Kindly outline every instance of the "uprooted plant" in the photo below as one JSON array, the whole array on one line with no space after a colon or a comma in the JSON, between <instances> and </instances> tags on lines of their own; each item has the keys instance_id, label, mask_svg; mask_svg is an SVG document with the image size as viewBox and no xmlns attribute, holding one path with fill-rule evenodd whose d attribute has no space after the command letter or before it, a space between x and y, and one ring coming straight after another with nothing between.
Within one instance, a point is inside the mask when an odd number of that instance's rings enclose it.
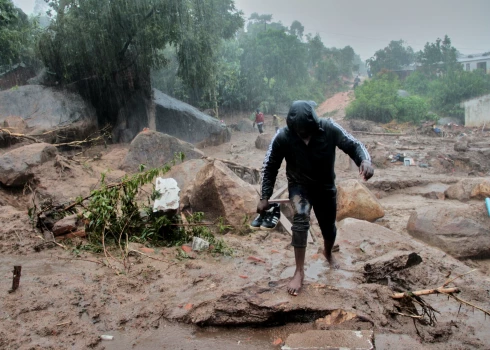
<instances>
[{"instance_id":1,"label":"uprooted plant","mask_svg":"<svg viewBox=\"0 0 490 350\"><path fill-rule=\"evenodd\" d=\"M210 227L214 227L221 233L229 228L222 220L218 220L214 223L203 223L203 213L190 214L187 220L184 214L154 212L150 202L161 196L154 186L151 192L143 190L143 186L153 183L158 176L167 173L178 158L183 161L184 155L179 153L172 163L159 168L144 171L144 166L140 166L140 172L130 176L125 176L120 182L109 184L105 182L105 174L102 174L99 188L94 190L86 197L79 197L71 205L57 207L50 205L40 208L34 207L30 209L30 215L37 220L37 226L43 230L51 230L46 221L55 221L69 214L77 213L79 217L83 221L89 244L79 244L74 250L77 254L82 250L88 250L98 253L104 253L106 265L117 268L110 263L114 262L123 266L125 270L129 270L131 265L129 261L130 255L138 252L132 251L129 247L129 242L137 242L152 246L169 246L186 243L196 236L207 240L212 247L212 253L229 254L233 253L222 240L215 237ZM142 193L146 194L146 200L142 200Z\"/></svg>"}]
</instances>

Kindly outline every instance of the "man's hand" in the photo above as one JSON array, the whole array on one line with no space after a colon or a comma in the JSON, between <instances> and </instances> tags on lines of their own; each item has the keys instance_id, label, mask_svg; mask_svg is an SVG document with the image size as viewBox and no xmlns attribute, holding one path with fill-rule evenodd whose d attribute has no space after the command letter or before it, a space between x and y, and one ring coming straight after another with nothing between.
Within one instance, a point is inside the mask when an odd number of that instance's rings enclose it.
<instances>
[{"instance_id":1,"label":"man's hand","mask_svg":"<svg viewBox=\"0 0 490 350\"><path fill-rule=\"evenodd\" d=\"M269 204L268 199L261 199L258 204L257 207L257 213L261 214L265 211L269 209Z\"/></svg>"},{"instance_id":2,"label":"man's hand","mask_svg":"<svg viewBox=\"0 0 490 350\"><path fill-rule=\"evenodd\" d=\"M366 161L368 160L363 160L359 169L359 172L365 181L369 180L373 175L374 173L374 169L371 163L372 162Z\"/></svg>"}]
</instances>

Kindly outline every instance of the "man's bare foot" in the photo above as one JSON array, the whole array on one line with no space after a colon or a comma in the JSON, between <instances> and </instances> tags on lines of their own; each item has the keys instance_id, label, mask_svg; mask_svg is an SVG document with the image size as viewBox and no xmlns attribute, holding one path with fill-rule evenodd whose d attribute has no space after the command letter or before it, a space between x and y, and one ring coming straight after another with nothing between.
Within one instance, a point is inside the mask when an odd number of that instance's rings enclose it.
<instances>
[{"instance_id":1,"label":"man's bare foot","mask_svg":"<svg viewBox=\"0 0 490 350\"><path fill-rule=\"evenodd\" d=\"M333 256L331 252L330 254L325 253L325 256L331 268L336 270L340 268L340 266L339 264Z\"/></svg>"},{"instance_id":2,"label":"man's bare foot","mask_svg":"<svg viewBox=\"0 0 490 350\"><path fill-rule=\"evenodd\" d=\"M289 283L287 289L289 294L295 296L297 296L302 287L304 278L304 271L300 271L296 270L294 275L293 277Z\"/></svg>"}]
</instances>

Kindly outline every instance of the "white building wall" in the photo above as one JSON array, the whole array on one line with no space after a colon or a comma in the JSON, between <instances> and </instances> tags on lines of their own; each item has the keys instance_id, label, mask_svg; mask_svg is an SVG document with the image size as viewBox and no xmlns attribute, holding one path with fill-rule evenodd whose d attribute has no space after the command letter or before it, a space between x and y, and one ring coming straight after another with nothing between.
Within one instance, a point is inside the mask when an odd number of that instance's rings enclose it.
<instances>
[{"instance_id":1,"label":"white building wall","mask_svg":"<svg viewBox=\"0 0 490 350\"><path fill-rule=\"evenodd\" d=\"M469 100L462 103L465 109L465 127L480 127L484 125L490 126L490 95L486 95L481 97Z\"/></svg>"},{"instance_id":2,"label":"white building wall","mask_svg":"<svg viewBox=\"0 0 490 350\"><path fill-rule=\"evenodd\" d=\"M477 69L477 64L481 62L486 62L487 72L485 72L490 74L490 58L487 59L484 59L467 62L459 62L462 64L463 70L468 71L473 71ZM468 63L469 65L469 70L468 67Z\"/></svg>"}]
</instances>

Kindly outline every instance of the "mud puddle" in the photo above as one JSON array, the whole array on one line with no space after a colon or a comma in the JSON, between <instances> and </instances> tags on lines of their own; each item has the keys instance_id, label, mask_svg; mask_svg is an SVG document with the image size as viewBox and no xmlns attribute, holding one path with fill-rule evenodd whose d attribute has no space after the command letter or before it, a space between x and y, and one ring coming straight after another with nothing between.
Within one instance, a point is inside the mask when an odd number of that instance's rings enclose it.
<instances>
[{"instance_id":1,"label":"mud puddle","mask_svg":"<svg viewBox=\"0 0 490 350\"><path fill-rule=\"evenodd\" d=\"M136 335L119 331L108 333L114 336L114 341L105 341L101 344L108 350L145 349L151 350L162 349L188 350L203 349L223 350L236 349L258 350L265 349L277 349L279 345L274 345L274 342L280 340L284 341L289 334L306 331L314 327L313 323L299 324L289 324L281 327L261 328L218 328L214 327L202 328L190 325L172 323L165 321L159 328Z\"/></svg>"}]
</instances>

